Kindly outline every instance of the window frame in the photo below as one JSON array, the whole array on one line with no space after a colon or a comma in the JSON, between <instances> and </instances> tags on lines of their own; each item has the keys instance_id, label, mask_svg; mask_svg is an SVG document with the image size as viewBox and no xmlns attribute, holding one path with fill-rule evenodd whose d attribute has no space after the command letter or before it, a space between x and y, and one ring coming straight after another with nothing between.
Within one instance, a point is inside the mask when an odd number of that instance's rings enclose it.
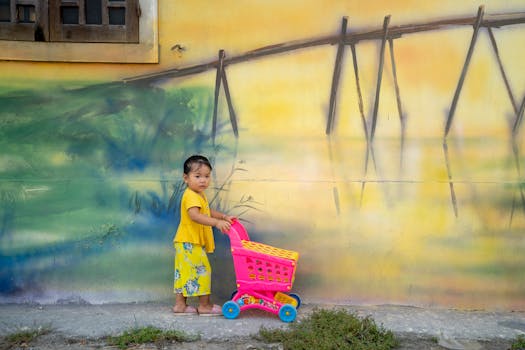
<instances>
[{"instance_id":1,"label":"window frame","mask_svg":"<svg viewBox=\"0 0 525 350\"><path fill-rule=\"evenodd\" d=\"M7 40L3 38L17 36L16 40L29 41L35 41L35 30L37 25L41 26L43 31L47 33L48 31L48 15L47 17L48 10L46 1L32 0L14 0L10 2L10 12L11 22L0 22L2 29L0 33L0 40ZM18 22L14 20L17 16L18 6L34 6L35 10L35 22Z\"/></svg>"},{"instance_id":2,"label":"window frame","mask_svg":"<svg viewBox=\"0 0 525 350\"><path fill-rule=\"evenodd\" d=\"M158 24L158 0L137 0L139 14L138 21L138 43L117 43L113 42L95 43L91 42L27 41L0 40L0 60L59 62L122 63L159 63ZM29 23L34 31L34 23ZM32 0L17 0L26 2Z\"/></svg>"},{"instance_id":3,"label":"window frame","mask_svg":"<svg viewBox=\"0 0 525 350\"><path fill-rule=\"evenodd\" d=\"M140 17L140 13L138 0L125 0L112 2L107 0L101 0L102 24L86 24L86 14L84 10L85 0L68 0L67 2L60 0L49 0L49 30L50 36L49 41L54 42L102 42L106 43L110 42L137 43L139 39L138 34L138 20ZM74 6L78 8L79 14L79 19L78 24L63 24L61 20L61 9L68 6ZM109 25L109 8L115 8L117 7L124 7L126 12L125 25Z\"/></svg>"}]
</instances>

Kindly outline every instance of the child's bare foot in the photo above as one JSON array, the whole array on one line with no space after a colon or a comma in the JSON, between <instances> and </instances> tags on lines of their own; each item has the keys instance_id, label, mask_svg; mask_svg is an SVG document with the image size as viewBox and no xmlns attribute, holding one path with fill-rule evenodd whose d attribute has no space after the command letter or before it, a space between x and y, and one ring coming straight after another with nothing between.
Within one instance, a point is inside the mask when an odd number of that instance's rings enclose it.
<instances>
[{"instance_id":1,"label":"child's bare foot","mask_svg":"<svg viewBox=\"0 0 525 350\"><path fill-rule=\"evenodd\" d=\"M218 316L222 315L222 308L218 305L199 305L198 310L199 315L202 316Z\"/></svg>"},{"instance_id":2,"label":"child's bare foot","mask_svg":"<svg viewBox=\"0 0 525 350\"><path fill-rule=\"evenodd\" d=\"M175 305L172 309L173 312L178 315L193 315L197 314L197 308L196 310L193 306L183 305L185 304L181 305Z\"/></svg>"}]
</instances>

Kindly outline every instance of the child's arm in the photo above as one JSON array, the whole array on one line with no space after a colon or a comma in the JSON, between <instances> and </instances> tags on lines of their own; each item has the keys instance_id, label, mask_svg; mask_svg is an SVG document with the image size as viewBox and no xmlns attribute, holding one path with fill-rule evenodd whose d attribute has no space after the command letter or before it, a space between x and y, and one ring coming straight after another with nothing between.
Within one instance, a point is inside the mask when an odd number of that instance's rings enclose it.
<instances>
[{"instance_id":1,"label":"child's arm","mask_svg":"<svg viewBox=\"0 0 525 350\"><path fill-rule=\"evenodd\" d=\"M214 219L215 218L228 221L230 224L237 218L234 216L230 216L228 215L212 209L210 209L211 215Z\"/></svg>"},{"instance_id":2,"label":"child's arm","mask_svg":"<svg viewBox=\"0 0 525 350\"><path fill-rule=\"evenodd\" d=\"M212 213L212 217L210 217L204 214L200 213L200 207L192 207L188 209L188 214L191 219L196 222L200 224L214 227L218 228L222 232L224 233L230 230L231 224L227 219L228 217L221 213L219 213L219 217L214 217L213 213L216 214L219 212L213 211Z\"/></svg>"}]
</instances>

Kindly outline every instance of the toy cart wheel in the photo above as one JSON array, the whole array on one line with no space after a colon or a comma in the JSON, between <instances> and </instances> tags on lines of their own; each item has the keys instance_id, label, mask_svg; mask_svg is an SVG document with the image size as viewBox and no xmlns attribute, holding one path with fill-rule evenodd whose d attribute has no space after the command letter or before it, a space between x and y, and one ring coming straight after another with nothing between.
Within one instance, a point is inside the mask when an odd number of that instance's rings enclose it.
<instances>
[{"instance_id":1,"label":"toy cart wheel","mask_svg":"<svg viewBox=\"0 0 525 350\"><path fill-rule=\"evenodd\" d=\"M289 296L293 298L297 301L297 304L296 309L298 309L301 305L301 299L298 295L294 293L290 293Z\"/></svg>"},{"instance_id":2,"label":"toy cart wheel","mask_svg":"<svg viewBox=\"0 0 525 350\"><path fill-rule=\"evenodd\" d=\"M222 310L224 317L228 319L235 319L240 313L240 309L239 305L235 302L231 301L228 301L223 305Z\"/></svg>"},{"instance_id":3,"label":"toy cart wheel","mask_svg":"<svg viewBox=\"0 0 525 350\"><path fill-rule=\"evenodd\" d=\"M295 320L297 313L296 308L289 304L284 304L279 310L279 318L284 322L291 322Z\"/></svg>"}]
</instances>

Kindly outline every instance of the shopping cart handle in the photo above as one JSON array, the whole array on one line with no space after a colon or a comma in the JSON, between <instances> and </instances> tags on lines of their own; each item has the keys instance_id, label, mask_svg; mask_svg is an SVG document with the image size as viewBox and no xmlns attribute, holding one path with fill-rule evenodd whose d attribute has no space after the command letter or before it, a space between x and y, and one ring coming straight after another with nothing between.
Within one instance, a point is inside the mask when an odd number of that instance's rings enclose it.
<instances>
[{"instance_id":1,"label":"shopping cart handle","mask_svg":"<svg viewBox=\"0 0 525 350\"><path fill-rule=\"evenodd\" d=\"M230 229L227 233L230 238L231 245L234 246L242 246L242 241L250 241L249 235L244 227L240 222L239 220L235 219L232 223Z\"/></svg>"}]
</instances>

